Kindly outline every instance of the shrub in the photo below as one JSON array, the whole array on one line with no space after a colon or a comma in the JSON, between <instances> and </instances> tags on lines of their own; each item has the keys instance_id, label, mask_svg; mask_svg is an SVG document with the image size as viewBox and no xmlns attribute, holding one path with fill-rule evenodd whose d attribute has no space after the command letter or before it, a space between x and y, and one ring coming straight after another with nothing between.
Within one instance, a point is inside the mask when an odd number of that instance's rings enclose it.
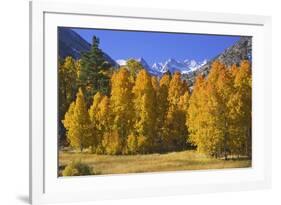
<instances>
[{"instance_id":1,"label":"shrub","mask_svg":"<svg viewBox=\"0 0 281 205\"><path fill-rule=\"evenodd\" d=\"M63 176L76 176L91 175L94 173L92 172L90 167L86 164L81 163L81 161L72 161L71 163L66 166L62 173Z\"/></svg>"}]
</instances>

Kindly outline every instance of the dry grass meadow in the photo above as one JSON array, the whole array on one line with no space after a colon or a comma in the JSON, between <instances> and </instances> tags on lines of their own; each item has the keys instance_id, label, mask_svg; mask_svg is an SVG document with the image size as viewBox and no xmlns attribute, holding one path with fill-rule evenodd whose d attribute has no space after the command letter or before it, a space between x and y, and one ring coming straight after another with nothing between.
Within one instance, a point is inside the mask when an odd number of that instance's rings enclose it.
<instances>
[{"instance_id":1,"label":"dry grass meadow","mask_svg":"<svg viewBox=\"0 0 281 205\"><path fill-rule=\"evenodd\" d=\"M111 174L139 173L148 172L174 171L189 170L221 169L230 168L242 168L251 167L251 160L245 159L233 159L226 160L220 159L216 159L208 157L203 154L200 154L195 151L191 151L173 152L165 154L158 154L136 155L98 155L85 152L81 153L77 152L73 152L59 151L59 174L61 177L62 170L70 163L75 160L79 160L83 163L89 165L93 172L100 175Z\"/></svg>"}]
</instances>

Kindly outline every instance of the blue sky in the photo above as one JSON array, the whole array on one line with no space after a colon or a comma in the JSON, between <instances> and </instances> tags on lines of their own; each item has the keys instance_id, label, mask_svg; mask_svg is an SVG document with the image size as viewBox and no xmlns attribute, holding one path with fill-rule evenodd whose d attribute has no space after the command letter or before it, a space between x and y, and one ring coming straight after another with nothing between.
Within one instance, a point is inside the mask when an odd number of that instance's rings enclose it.
<instances>
[{"instance_id":1,"label":"blue sky","mask_svg":"<svg viewBox=\"0 0 281 205\"><path fill-rule=\"evenodd\" d=\"M187 59L193 59L197 61L201 61L205 59L211 59L236 42L241 38L238 36L206 35L194 34L183 34L152 32L127 31L111 30L83 29L73 29L83 38L91 44L93 34L100 38L100 48L115 60L121 59L136 58L142 57L151 65L155 62L165 62L168 58L173 58L180 61Z\"/></svg>"}]
</instances>

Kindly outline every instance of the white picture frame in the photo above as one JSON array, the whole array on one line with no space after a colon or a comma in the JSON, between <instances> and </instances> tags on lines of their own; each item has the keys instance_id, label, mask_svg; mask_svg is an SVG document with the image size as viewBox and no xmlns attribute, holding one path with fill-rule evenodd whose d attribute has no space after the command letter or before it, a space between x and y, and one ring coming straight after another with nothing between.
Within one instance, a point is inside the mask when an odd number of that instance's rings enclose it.
<instances>
[{"instance_id":1,"label":"white picture frame","mask_svg":"<svg viewBox=\"0 0 281 205\"><path fill-rule=\"evenodd\" d=\"M54 202L69 202L136 197L157 196L226 191L235 191L266 188L271 187L271 17L262 16L200 12L193 12L180 10L145 9L135 8L111 7L89 4L36 1L30 3L30 203L39 204ZM57 60L57 39L56 30L57 26L101 28L115 28L158 31L177 31L196 33L249 35L253 36L253 100L253 163L251 168L241 169L190 171L103 176L95 176L67 178L57 178L57 167L56 124Z\"/></svg>"}]
</instances>

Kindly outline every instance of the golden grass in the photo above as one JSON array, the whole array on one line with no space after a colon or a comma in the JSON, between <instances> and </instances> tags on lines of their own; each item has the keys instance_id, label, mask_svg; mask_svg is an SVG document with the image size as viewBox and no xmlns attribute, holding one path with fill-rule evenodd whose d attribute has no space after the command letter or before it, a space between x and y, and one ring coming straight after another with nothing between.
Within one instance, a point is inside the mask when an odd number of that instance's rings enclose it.
<instances>
[{"instance_id":1,"label":"golden grass","mask_svg":"<svg viewBox=\"0 0 281 205\"><path fill-rule=\"evenodd\" d=\"M165 154L132 155L121 155L117 156L105 155L99 155L87 153L77 153L73 152L59 151L59 161L60 169L62 169L73 160L80 160L91 167L95 173L102 174L116 174L133 173L152 172L169 171L192 170L217 169L232 168L240 168L251 167L251 160L244 159L238 160L228 160L216 159L208 157L195 151L191 151L173 152Z\"/></svg>"}]
</instances>

